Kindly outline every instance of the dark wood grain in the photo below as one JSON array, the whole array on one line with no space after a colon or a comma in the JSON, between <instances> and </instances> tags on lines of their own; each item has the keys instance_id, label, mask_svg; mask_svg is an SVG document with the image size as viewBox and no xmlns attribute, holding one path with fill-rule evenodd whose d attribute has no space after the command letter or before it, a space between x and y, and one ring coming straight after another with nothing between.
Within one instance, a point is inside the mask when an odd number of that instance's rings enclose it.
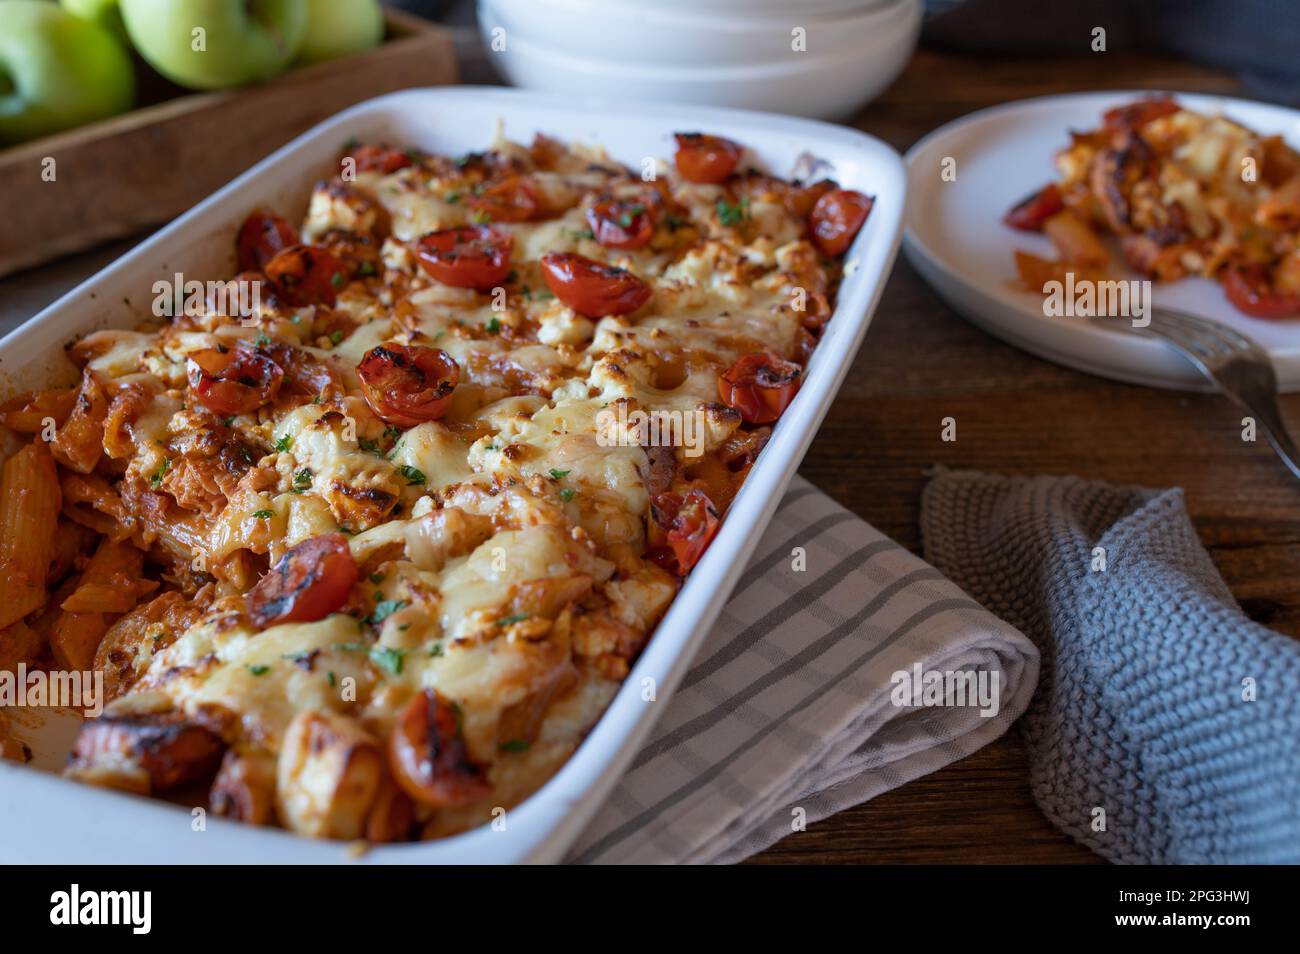
<instances>
[{"instance_id":1,"label":"dark wood grain","mask_svg":"<svg viewBox=\"0 0 1300 954\"><path fill-rule=\"evenodd\" d=\"M1239 413L1221 397L1131 387L1058 367L1006 345L968 324L943 304L900 257L860 354L800 472L873 525L917 551L919 500L927 469L936 464L1016 474L1074 474L1113 482L1184 488L1189 512L1214 561L1249 616L1284 632L1300 635L1300 488L1264 444L1241 441ZM1031 801L1023 746L1014 732L957 764L791 835L752 862L836 863L840 862L1083 863L1101 860L1053 829ZM1231 93L1237 86L1229 76L1175 61L1137 56L1093 55L1045 60L988 60L921 52L893 88L863 112L854 124L904 150L933 128L979 108L1037 95L1108 88L1154 88ZM941 418L957 419L957 441L941 441ZM1283 399L1283 412L1300 423L1300 394Z\"/></svg>"}]
</instances>

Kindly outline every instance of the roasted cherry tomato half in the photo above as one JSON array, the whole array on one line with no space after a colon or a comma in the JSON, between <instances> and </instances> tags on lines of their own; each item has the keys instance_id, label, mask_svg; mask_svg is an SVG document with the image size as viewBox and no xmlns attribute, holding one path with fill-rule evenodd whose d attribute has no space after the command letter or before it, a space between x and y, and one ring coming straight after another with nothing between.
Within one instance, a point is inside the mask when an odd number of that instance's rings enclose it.
<instances>
[{"instance_id":1,"label":"roasted cherry tomato half","mask_svg":"<svg viewBox=\"0 0 1300 954\"><path fill-rule=\"evenodd\" d=\"M623 250L634 250L642 248L649 243L655 231L655 220L647 204L637 200L606 199L596 202L585 214L596 241L605 247Z\"/></svg>"},{"instance_id":2,"label":"roasted cherry tomato half","mask_svg":"<svg viewBox=\"0 0 1300 954\"><path fill-rule=\"evenodd\" d=\"M284 623L318 621L335 612L343 605L358 577L358 568L345 538L336 532L308 539L287 550L247 595L247 604L250 617L259 628Z\"/></svg>"},{"instance_id":3,"label":"roasted cherry tomato half","mask_svg":"<svg viewBox=\"0 0 1300 954\"><path fill-rule=\"evenodd\" d=\"M362 145L350 153L355 162L356 172L377 171L387 175L414 164L408 153L376 145Z\"/></svg>"},{"instance_id":4,"label":"roasted cherry tomato half","mask_svg":"<svg viewBox=\"0 0 1300 954\"><path fill-rule=\"evenodd\" d=\"M417 241L417 259L424 271L439 282L455 287L470 288L483 292L503 283L510 273L514 239L508 232L486 226L471 226L441 230L424 235Z\"/></svg>"},{"instance_id":5,"label":"roasted cherry tomato half","mask_svg":"<svg viewBox=\"0 0 1300 954\"><path fill-rule=\"evenodd\" d=\"M494 182L485 184L480 191L467 198L467 203L481 222L524 222L538 217L541 206L534 187L525 177L509 176Z\"/></svg>"},{"instance_id":6,"label":"roasted cherry tomato half","mask_svg":"<svg viewBox=\"0 0 1300 954\"><path fill-rule=\"evenodd\" d=\"M849 247L867 218L873 206L874 199L859 192L837 188L827 192L818 199L809 215L809 227L813 243L824 256L835 257L843 254Z\"/></svg>"},{"instance_id":7,"label":"roasted cherry tomato half","mask_svg":"<svg viewBox=\"0 0 1300 954\"><path fill-rule=\"evenodd\" d=\"M802 370L799 365L784 360L775 355L754 353L740 358L719 380L719 393L722 401L739 412L746 424L767 424L776 421L792 401L800 386Z\"/></svg>"},{"instance_id":8,"label":"roasted cherry tomato half","mask_svg":"<svg viewBox=\"0 0 1300 954\"><path fill-rule=\"evenodd\" d=\"M673 493L663 493L653 499L651 511L658 533L652 534L652 539L661 535L667 549L652 550L649 554L651 558L679 576L686 576L701 557L716 534L719 524L718 513L711 500L702 490L695 489L683 496Z\"/></svg>"},{"instance_id":9,"label":"roasted cherry tomato half","mask_svg":"<svg viewBox=\"0 0 1300 954\"><path fill-rule=\"evenodd\" d=\"M1104 128L1113 132L1137 129L1159 118L1178 112L1181 107L1170 97L1155 97L1135 101L1109 110L1103 116Z\"/></svg>"},{"instance_id":10,"label":"roasted cherry tomato half","mask_svg":"<svg viewBox=\"0 0 1300 954\"><path fill-rule=\"evenodd\" d=\"M1003 220L1004 224L1019 230L1035 232L1041 231L1046 220L1061 211L1064 207L1060 191L1054 183L1049 183L1040 190L1024 198L1008 211Z\"/></svg>"},{"instance_id":11,"label":"roasted cherry tomato half","mask_svg":"<svg viewBox=\"0 0 1300 954\"><path fill-rule=\"evenodd\" d=\"M356 370L366 402L379 417L388 423L403 427L413 427L423 422L438 419L445 415L451 403L454 390L459 380L459 365L445 352L436 348L388 344L374 348L359 363Z\"/></svg>"},{"instance_id":12,"label":"roasted cherry tomato half","mask_svg":"<svg viewBox=\"0 0 1300 954\"><path fill-rule=\"evenodd\" d=\"M596 318L629 313L641 307L651 296L651 289L649 285L627 270L601 263L573 253L547 253L541 257L542 275L547 286L564 304L588 318Z\"/></svg>"},{"instance_id":13,"label":"roasted cherry tomato half","mask_svg":"<svg viewBox=\"0 0 1300 954\"><path fill-rule=\"evenodd\" d=\"M425 689L416 695L400 713L390 735L388 751L391 771L400 788L414 800L430 807L438 808L464 805L486 795L490 790L484 767L471 760L461 731L459 715L453 704L435 690Z\"/></svg>"},{"instance_id":14,"label":"roasted cherry tomato half","mask_svg":"<svg viewBox=\"0 0 1300 954\"><path fill-rule=\"evenodd\" d=\"M278 292L293 306L317 305L322 304L332 306L336 303L337 293L347 282L348 267L343 261L324 248L300 244L282 250L267 263L265 271Z\"/></svg>"},{"instance_id":15,"label":"roasted cherry tomato half","mask_svg":"<svg viewBox=\"0 0 1300 954\"><path fill-rule=\"evenodd\" d=\"M258 209L248 216L242 225L237 236L237 259L240 272L261 272L275 255L281 251L300 242L297 233L286 220L264 209Z\"/></svg>"},{"instance_id":16,"label":"roasted cherry tomato half","mask_svg":"<svg viewBox=\"0 0 1300 954\"><path fill-rule=\"evenodd\" d=\"M1234 268L1225 272L1223 282L1226 296L1231 304L1241 312L1252 317L1267 319L1278 319L1300 317L1300 295L1279 293L1272 290L1265 273L1261 270L1243 270Z\"/></svg>"},{"instance_id":17,"label":"roasted cherry tomato half","mask_svg":"<svg viewBox=\"0 0 1300 954\"><path fill-rule=\"evenodd\" d=\"M194 352L187 357L187 380L195 398L206 408L221 416L249 413L274 399L280 390L285 372L268 354L241 341L233 347L221 347Z\"/></svg>"},{"instance_id":18,"label":"roasted cherry tomato half","mask_svg":"<svg viewBox=\"0 0 1300 954\"><path fill-rule=\"evenodd\" d=\"M715 184L724 181L734 172L743 154L743 147L732 141L721 137L699 133L676 133L675 138L677 145L675 162L679 172L686 180L697 183Z\"/></svg>"}]
</instances>

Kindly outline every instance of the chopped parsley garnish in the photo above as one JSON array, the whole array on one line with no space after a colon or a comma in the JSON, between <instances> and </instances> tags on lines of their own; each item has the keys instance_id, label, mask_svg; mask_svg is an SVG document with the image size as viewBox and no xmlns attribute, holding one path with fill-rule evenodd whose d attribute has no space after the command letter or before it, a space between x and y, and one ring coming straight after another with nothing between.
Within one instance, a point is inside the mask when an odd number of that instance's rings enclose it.
<instances>
[{"instance_id":1,"label":"chopped parsley garnish","mask_svg":"<svg viewBox=\"0 0 1300 954\"><path fill-rule=\"evenodd\" d=\"M478 225L485 225L491 223L491 215L481 210L477 210L472 214L471 219L472 223Z\"/></svg>"},{"instance_id":2,"label":"chopped parsley garnish","mask_svg":"<svg viewBox=\"0 0 1300 954\"><path fill-rule=\"evenodd\" d=\"M494 317L487 322L485 327L489 335L496 335L500 332L501 324L498 318Z\"/></svg>"},{"instance_id":3,"label":"chopped parsley garnish","mask_svg":"<svg viewBox=\"0 0 1300 954\"><path fill-rule=\"evenodd\" d=\"M527 740L519 739L514 739L501 744L499 747L501 751L513 753L521 753L527 751L531 745Z\"/></svg>"},{"instance_id":4,"label":"chopped parsley garnish","mask_svg":"<svg viewBox=\"0 0 1300 954\"><path fill-rule=\"evenodd\" d=\"M329 339L333 345L337 346L343 339L343 332L337 329L330 332Z\"/></svg>"},{"instance_id":5,"label":"chopped parsley garnish","mask_svg":"<svg viewBox=\"0 0 1300 954\"><path fill-rule=\"evenodd\" d=\"M450 204L455 204L459 202L462 194L458 192L450 192L443 196L444 201Z\"/></svg>"},{"instance_id":6,"label":"chopped parsley garnish","mask_svg":"<svg viewBox=\"0 0 1300 954\"><path fill-rule=\"evenodd\" d=\"M334 671L327 671L327 679L328 683L331 687L335 687L337 683L336 677Z\"/></svg>"},{"instance_id":7,"label":"chopped parsley garnish","mask_svg":"<svg viewBox=\"0 0 1300 954\"><path fill-rule=\"evenodd\" d=\"M362 276L369 277L376 274L376 269L373 263L369 262L364 262L360 264L359 272Z\"/></svg>"},{"instance_id":8,"label":"chopped parsley garnish","mask_svg":"<svg viewBox=\"0 0 1300 954\"><path fill-rule=\"evenodd\" d=\"M402 430L394 425L391 424L386 426L383 432L383 436L385 439L394 440L401 436Z\"/></svg>"},{"instance_id":9,"label":"chopped parsley garnish","mask_svg":"<svg viewBox=\"0 0 1300 954\"><path fill-rule=\"evenodd\" d=\"M300 493L307 489L311 486L313 476L310 469L304 468L295 473L293 479L293 492Z\"/></svg>"},{"instance_id":10,"label":"chopped parsley garnish","mask_svg":"<svg viewBox=\"0 0 1300 954\"><path fill-rule=\"evenodd\" d=\"M331 648L336 650L346 652L359 652L368 651L369 647L366 643L341 643L333 644Z\"/></svg>"},{"instance_id":11,"label":"chopped parsley garnish","mask_svg":"<svg viewBox=\"0 0 1300 954\"><path fill-rule=\"evenodd\" d=\"M248 668L251 674L255 676L260 676L269 671L271 667L268 665L249 665Z\"/></svg>"},{"instance_id":12,"label":"chopped parsley garnish","mask_svg":"<svg viewBox=\"0 0 1300 954\"><path fill-rule=\"evenodd\" d=\"M639 204L633 206L618 216L618 223L622 228L626 229L631 227L636 217L645 212L645 207Z\"/></svg>"},{"instance_id":13,"label":"chopped parsley garnish","mask_svg":"<svg viewBox=\"0 0 1300 954\"><path fill-rule=\"evenodd\" d=\"M368 453L375 454L382 454L379 442L364 438L358 438L358 444L360 449Z\"/></svg>"},{"instance_id":14,"label":"chopped parsley garnish","mask_svg":"<svg viewBox=\"0 0 1300 954\"><path fill-rule=\"evenodd\" d=\"M231 427L234 423L235 419L232 415L231 417L227 417L222 420L222 424L226 427Z\"/></svg>"},{"instance_id":15,"label":"chopped parsley garnish","mask_svg":"<svg viewBox=\"0 0 1300 954\"><path fill-rule=\"evenodd\" d=\"M159 487L164 476L170 470L170 459L165 457L154 474L150 476L149 481L152 488L156 489Z\"/></svg>"},{"instance_id":16,"label":"chopped parsley garnish","mask_svg":"<svg viewBox=\"0 0 1300 954\"><path fill-rule=\"evenodd\" d=\"M341 272L336 272L330 279L332 285L336 290L341 288L345 285L346 280Z\"/></svg>"},{"instance_id":17,"label":"chopped parsley garnish","mask_svg":"<svg viewBox=\"0 0 1300 954\"><path fill-rule=\"evenodd\" d=\"M369 658L375 665L395 675L402 673L405 651L386 647L375 646L370 649Z\"/></svg>"},{"instance_id":18,"label":"chopped parsley garnish","mask_svg":"<svg viewBox=\"0 0 1300 954\"><path fill-rule=\"evenodd\" d=\"M383 582L385 578L385 574L377 572L371 574L369 578L371 582L377 585Z\"/></svg>"},{"instance_id":19,"label":"chopped parsley garnish","mask_svg":"<svg viewBox=\"0 0 1300 954\"><path fill-rule=\"evenodd\" d=\"M443 644L439 642L433 645L429 652L429 656L432 658L442 657L444 654Z\"/></svg>"},{"instance_id":20,"label":"chopped parsley garnish","mask_svg":"<svg viewBox=\"0 0 1300 954\"><path fill-rule=\"evenodd\" d=\"M292 437L286 434L276 439L274 446L275 450L281 453L286 452L292 447Z\"/></svg>"},{"instance_id":21,"label":"chopped parsley garnish","mask_svg":"<svg viewBox=\"0 0 1300 954\"><path fill-rule=\"evenodd\" d=\"M506 283L512 283L516 281L518 277L518 273L517 270L512 269L508 274L506 278Z\"/></svg>"},{"instance_id":22,"label":"chopped parsley garnish","mask_svg":"<svg viewBox=\"0 0 1300 954\"><path fill-rule=\"evenodd\" d=\"M263 333L260 333L255 340L255 347L263 348L271 344L271 339Z\"/></svg>"},{"instance_id":23,"label":"chopped parsley garnish","mask_svg":"<svg viewBox=\"0 0 1300 954\"><path fill-rule=\"evenodd\" d=\"M270 519L273 515L273 511L264 509L253 512L253 518L260 520L265 520Z\"/></svg>"},{"instance_id":24,"label":"chopped parsley garnish","mask_svg":"<svg viewBox=\"0 0 1300 954\"><path fill-rule=\"evenodd\" d=\"M571 471L569 470L560 470L552 467L549 472L551 477L557 480L561 479L568 475Z\"/></svg>"},{"instance_id":25,"label":"chopped parsley garnish","mask_svg":"<svg viewBox=\"0 0 1300 954\"><path fill-rule=\"evenodd\" d=\"M734 205L727 203L725 199L719 199L716 204L716 209L720 224L726 227L733 227L739 225L749 217L749 197L743 197Z\"/></svg>"},{"instance_id":26,"label":"chopped parsley garnish","mask_svg":"<svg viewBox=\"0 0 1300 954\"><path fill-rule=\"evenodd\" d=\"M525 620L529 618L529 614L525 613L516 613L497 620L496 625L500 627L506 627Z\"/></svg>"},{"instance_id":27,"label":"chopped parsley garnish","mask_svg":"<svg viewBox=\"0 0 1300 954\"><path fill-rule=\"evenodd\" d=\"M421 485L426 483L426 476L423 472L416 468L408 465L402 465L398 470L401 475L407 480L408 486Z\"/></svg>"},{"instance_id":28,"label":"chopped parsley garnish","mask_svg":"<svg viewBox=\"0 0 1300 954\"><path fill-rule=\"evenodd\" d=\"M254 461L251 451L246 447L242 445L238 448L245 463L252 464Z\"/></svg>"},{"instance_id":29,"label":"chopped parsley garnish","mask_svg":"<svg viewBox=\"0 0 1300 954\"><path fill-rule=\"evenodd\" d=\"M403 600L382 600L377 602L374 610L366 621L373 625L379 625L390 616L404 608L408 603Z\"/></svg>"},{"instance_id":30,"label":"chopped parsley garnish","mask_svg":"<svg viewBox=\"0 0 1300 954\"><path fill-rule=\"evenodd\" d=\"M566 503L572 500L576 493L575 489L569 488L564 488L559 493L559 495Z\"/></svg>"}]
</instances>

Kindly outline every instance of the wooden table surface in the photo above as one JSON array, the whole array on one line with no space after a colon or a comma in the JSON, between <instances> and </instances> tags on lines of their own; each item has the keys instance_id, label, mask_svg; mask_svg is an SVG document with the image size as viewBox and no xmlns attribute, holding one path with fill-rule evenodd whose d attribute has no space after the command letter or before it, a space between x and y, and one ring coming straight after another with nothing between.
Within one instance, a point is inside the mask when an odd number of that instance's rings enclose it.
<instances>
[{"instance_id":1,"label":"wooden table surface","mask_svg":"<svg viewBox=\"0 0 1300 954\"><path fill-rule=\"evenodd\" d=\"M1239 440L1239 415L1220 397L1150 390L1110 382L1050 364L1008 346L965 323L936 297L900 256L864 346L801 471L829 494L899 542L919 551L917 518L924 471L934 463L1014 474L1066 474L1159 487L1182 485L1197 529L1231 588L1253 619L1293 635L1300 633L1300 492L1263 441L1250 445ZM1015 732L955 765L796 833L752 860L757 863L986 862L1089 863L1101 860L1052 829L1029 796L1025 751ZM1232 93L1237 87L1231 77L1176 61L1118 54L991 60L922 52L895 85L853 123L904 151L929 130L974 110L1018 98L1101 88L1143 88ZM0 282L0 332L11 327L129 246L121 243ZM948 415L958 419L956 443L940 441L940 420ZM1284 410L1300 421L1299 394L1283 400Z\"/></svg>"}]
</instances>

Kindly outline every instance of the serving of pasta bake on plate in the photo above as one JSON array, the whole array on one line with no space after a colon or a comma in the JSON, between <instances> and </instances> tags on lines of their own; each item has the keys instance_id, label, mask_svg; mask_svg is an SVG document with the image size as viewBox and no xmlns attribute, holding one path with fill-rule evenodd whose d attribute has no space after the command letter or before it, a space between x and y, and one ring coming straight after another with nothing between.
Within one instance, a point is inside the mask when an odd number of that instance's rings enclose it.
<instances>
[{"instance_id":1,"label":"serving of pasta bake on plate","mask_svg":"<svg viewBox=\"0 0 1300 954\"><path fill-rule=\"evenodd\" d=\"M8 653L55 669L103 671L109 705L82 725L64 774L85 782L197 804L223 816L321 838L395 842L435 838L471 829L525 799L561 767L599 718L718 527L774 426L797 394L804 368L832 312L844 254L871 212L873 198L830 182L787 182L756 170L740 144L702 132L679 132L674 162L630 170L595 149L538 135L528 146L501 140L485 152L445 157L377 142L346 145L336 177L316 183L300 225L258 207L231 236L238 272L132 330L96 330L67 349L82 375L76 387L21 394L0 407L0 422L24 442L0 471L0 627Z\"/></svg>"},{"instance_id":2,"label":"serving of pasta bake on plate","mask_svg":"<svg viewBox=\"0 0 1300 954\"><path fill-rule=\"evenodd\" d=\"M1070 133L1071 142L1055 156L1060 178L1024 199L1008 212L1004 223L1019 230L1046 233L1058 253L1057 261L1018 250L1015 254L1016 270L1025 288L1037 290L1072 273L1077 280L1102 281L1110 277L1112 256L1099 237L1109 235L1118 238L1123 259L1135 272L1161 282L1197 275L1221 281L1228 301L1239 313L1259 319L1300 318L1300 155L1278 135L1261 135L1225 116L1182 108L1174 97L1160 95L1107 109L1098 128Z\"/></svg>"}]
</instances>

